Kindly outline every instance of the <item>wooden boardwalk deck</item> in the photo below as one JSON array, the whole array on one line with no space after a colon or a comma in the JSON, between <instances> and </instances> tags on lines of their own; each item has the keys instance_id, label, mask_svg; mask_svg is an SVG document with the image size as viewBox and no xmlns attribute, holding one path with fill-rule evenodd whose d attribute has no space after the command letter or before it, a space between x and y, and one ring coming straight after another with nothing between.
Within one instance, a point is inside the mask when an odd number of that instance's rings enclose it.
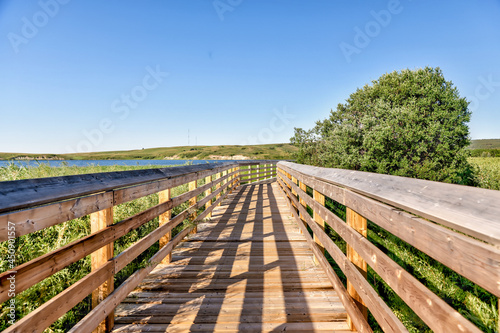
<instances>
[{"instance_id":1,"label":"wooden boardwalk deck","mask_svg":"<svg viewBox=\"0 0 500 333\"><path fill-rule=\"evenodd\" d=\"M313 263L313 254L292 218L279 186L275 182L241 186L214 210L212 219L199 225L197 234L191 236L174 250L171 264L158 266L116 309L114 332L277 332L281 331L312 332L349 332L346 312L324 271Z\"/></svg>"}]
</instances>

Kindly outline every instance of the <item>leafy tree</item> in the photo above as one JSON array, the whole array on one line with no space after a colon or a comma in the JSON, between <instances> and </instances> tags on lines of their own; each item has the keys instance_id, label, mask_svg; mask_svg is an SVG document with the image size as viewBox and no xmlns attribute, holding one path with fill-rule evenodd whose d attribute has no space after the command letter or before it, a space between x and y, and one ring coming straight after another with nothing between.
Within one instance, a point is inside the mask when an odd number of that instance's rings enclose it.
<instances>
[{"instance_id":1,"label":"leafy tree","mask_svg":"<svg viewBox=\"0 0 500 333\"><path fill-rule=\"evenodd\" d=\"M446 81L440 69L427 67L423 69L395 71L384 75L350 95L345 104L339 104L336 111L331 111L329 118L317 122L315 128L306 131L297 127L291 142L299 148L296 158L298 162L314 165L366 171L439 181L473 185L472 166L467 162L468 152L465 148L470 144L468 124L470 113L466 99L461 97L451 81Z\"/></svg>"}]
</instances>

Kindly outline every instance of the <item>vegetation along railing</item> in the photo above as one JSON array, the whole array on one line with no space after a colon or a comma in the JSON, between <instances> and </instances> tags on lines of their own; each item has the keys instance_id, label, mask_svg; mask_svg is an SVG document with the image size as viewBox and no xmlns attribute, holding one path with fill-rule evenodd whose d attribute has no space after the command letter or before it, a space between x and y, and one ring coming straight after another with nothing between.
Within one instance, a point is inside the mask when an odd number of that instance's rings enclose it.
<instances>
[{"instance_id":1,"label":"vegetation along railing","mask_svg":"<svg viewBox=\"0 0 500 333\"><path fill-rule=\"evenodd\" d=\"M478 328L394 261L385 253L367 239L368 220L441 263L496 296L500 298L500 192L470 187L363 172L315 167L285 162L278 162L278 181L288 198L292 212L312 246L318 261L328 273L332 283L337 290L354 326L360 331L366 331L367 307L384 332L408 332L405 327L382 300L366 279L368 265L434 332L481 332ZM334 272L324 255L325 251L330 255L347 278L347 290ZM346 222L325 206L325 200L346 206ZM334 230L347 244L346 255L325 232L325 226Z\"/></svg>"},{"instance_id":2,"label":"vegetation along railing","mask_svg":"<svg viewBox=\"0 0 500 333\"><path fill-rule=\"evenodd\" d=\"M276 176L276 161L249 161L245 162L232 162L154 169L81 175L14 181L0 183L0 242L10 242L16 238L90 214L91 234L8 270L0 274L0 303L6 302L14 295L22 292L87 256L91 256L91 272L87 275L7 328L4 332L41 332L92 293L92 310L70 330L75 332L108 331L113 325L113 310L146 276L158 263L169 263L171 250L188 234L196 232L196 222L210 216L213 209L239 184L269 179ZM158 204L139 213L114 223L113 218L114 207L156 193L158 194ZM148 264L132 273L116 290L113 286L115 274L159 241L159 249L149 260ZM114 242L159 216L159 227L118 254L114 256ZM188 183L190 188L187 192L171 197L171 189ZM172 217L172 209L189 201L188 208ZM178 225L185 226L172 238L172 230Z\"/></svg>"}]
</instances>

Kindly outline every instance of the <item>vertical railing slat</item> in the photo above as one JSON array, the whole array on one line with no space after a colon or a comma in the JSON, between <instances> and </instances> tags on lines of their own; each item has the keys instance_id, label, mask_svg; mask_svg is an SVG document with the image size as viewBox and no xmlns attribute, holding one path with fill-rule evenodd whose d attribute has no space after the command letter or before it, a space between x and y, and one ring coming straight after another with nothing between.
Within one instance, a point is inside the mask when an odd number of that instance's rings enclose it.
<instances>
[{"instance_id":1,"label":"vertical railing slat","mask_svg":"<svg viewBox=\"0 0 500 333\"><path fill-rule=\"evenodd\" d=\"M197 187L197 180L196 180L189 183L189 191L192 191L196 189ZM193 196L189 201L189 206L191 207L197 204L197 196ZM189 218L190 221L195 221L195 220L197 216L197 212L195 209L191 214ZM197 230L196 224L191 232L193 234L194 234L198 231Z\"/></svg>"},{"instance_id":2,"label":"vertical railing slat","mask_svg":"<svg viewBox=\"0 0 500 333\"><path fill-rule=\"evenodd\" d=\"M353 228L363 236L367 238L367 221L365 218L349 208L346 208L346 220L347 224ZM348 243L346 246L347 257L358 269L365 278L367 278L367 264L356 251L353 250L351 246ZM367 308L365 304L362 299L356 291L353 285L347 279L347 290L349 294L353 299L363 315L367 320ZM348 318L348 323L352 330L353 325L351 320L352 319Z\"/></svg>"},{"instance_id":3,"label":"vertical railing slat","mask_svg":"<svg viewBox=\"0 0 500 333\"><path fill-rule=\"evenodd\" d=\"M91 228L91 233L93 233L103 229L113 224L113 207L112 207L90 214ZM96 270L108 262L114 255L114 243L111 242L91 254L91 269L92 271ZM106 282L104 283L97 289L92 292L92 308L94 308L106 298L114 289L114 275L110 275ZM114 312L111 312L99 325L93 332L96 333L101 333L110 332L114 325Z\"/></svg>"},{"instance_id":4,"label":"vertical railing slat","mask_svg":"<svg viewBox=\"0 0 500 333\"><path fill-rule=\"evenodd\" d=\"M313 199L320 204L320 205L325 206L325 196L317 191L313 189ZM323 231L325 230L325 223L324 221L319 214L315 211L314 210L313 215L314 221L320 226ZM317 245L319 248L321 253L324 255L325 251L324 247L318 238L316 234L314 234L314 240ZM314 257L315 264L319 264L318 258Z\"/></svg>"},{"instance_id":5,"label":"vertical railing slat","mask_svg":"<svg viewBox=\"0 0 500 333\"><path fill-rule=\"evenodd\" d=\"M158 193L159 197L159 202L160 204L168 201L171 199L171 189L167 189ZM169 222L171 218L171 214L172 214L171 210L168 210L168 211L164 213L159 216L159 225L161 226ZM164 247L172 238L172 234L170 230L169 232L164 235L160 240L160 248ZM167 264L171 262L172 257L170 252L162 261L161 263L163 264Z\"/></svg>"},{"instance_id":6,"label":"vertical railing slat","mask_svg":"<svg viewBox=\"0 0 500 333\"><path fill-rule=\"evenodd\" d=\"M212 175L205 177L205 183L207 184L212 182ZM212 192L212 188L210 187L205 191L205 195L206 197L210 195ZM210 199L205 205L205 209L209 209L212 203ZM212 216L212 212L210 212L207 216L207 217L211 217Z\"/></svg>"}]
</instances>

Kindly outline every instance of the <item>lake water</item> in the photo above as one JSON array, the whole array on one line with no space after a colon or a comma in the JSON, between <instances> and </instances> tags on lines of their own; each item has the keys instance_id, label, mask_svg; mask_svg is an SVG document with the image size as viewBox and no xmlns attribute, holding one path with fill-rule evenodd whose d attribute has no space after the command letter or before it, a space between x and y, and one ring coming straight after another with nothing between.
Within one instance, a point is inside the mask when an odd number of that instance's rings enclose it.
<instances>
[{"instance_id":1,"label":"lake water","mask_svg":"<svg viewBox=\"0 0 500 333\"><path fill-rule=\"evenodd\" d=\"M56 167L66 164L70 166L76 166L81 167L94 165L105 166L117 165L134 166L149 166L147 165L156 166L170 166L175 165L198 164L225 162L232 162L234 161L222 160L67 160L63 161L57 160L39 160L35 161L31 160L0 160L0 167L4 167L13 164L25 166L31 166L35 167L42 163L45 164Z\"/></svg>"}]
</instances>

